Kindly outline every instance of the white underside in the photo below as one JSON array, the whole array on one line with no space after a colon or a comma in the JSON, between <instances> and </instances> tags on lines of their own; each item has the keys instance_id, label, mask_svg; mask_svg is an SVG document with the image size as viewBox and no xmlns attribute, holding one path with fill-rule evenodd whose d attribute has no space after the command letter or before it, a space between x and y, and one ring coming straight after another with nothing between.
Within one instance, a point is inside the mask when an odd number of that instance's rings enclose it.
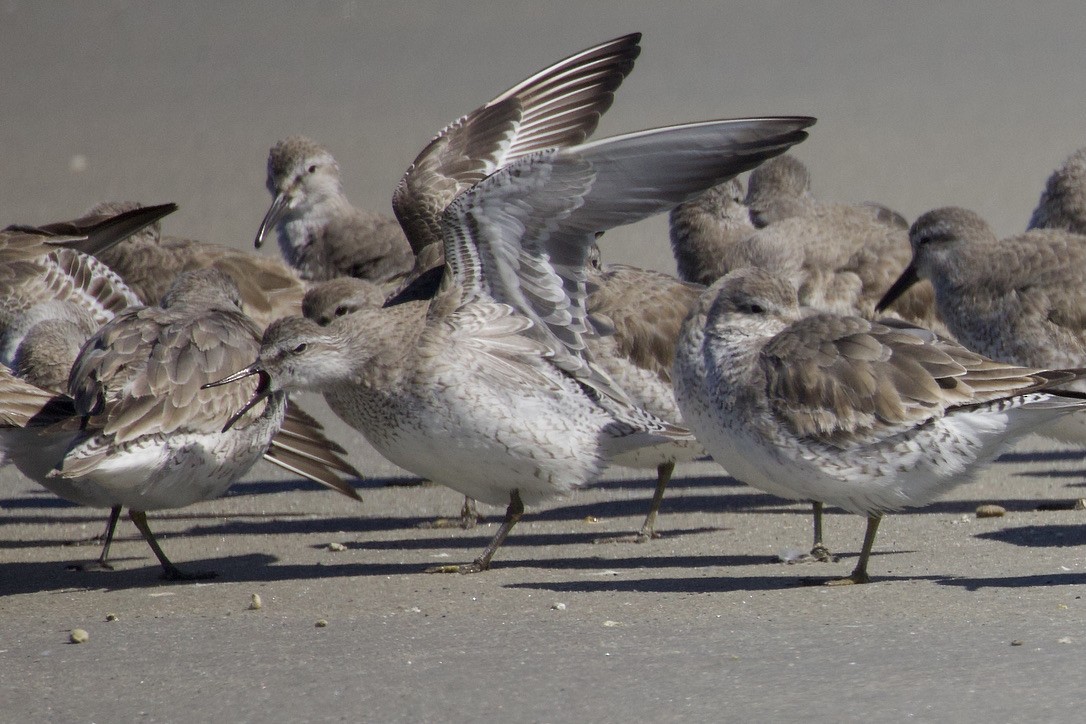
<instances>
[{"instance_id":1,"label":"white underside","mask_svg":"<svg viewBox=\"0 0 1086 724\"><path fill-rule=\"evenodd\" d=\"M330 406L393 463L417 475L452 488L483 503L506 506L514 489L528 506L562 495L598 478L606 465L602 454L603 428L611 418L569 384L570 395L528 394L525 388L493 378L482 384L467 384L463 376L446 383L439 378L431 389L446 391L426 398L367 399L365 390L347 385L326 394ZM399 405L401 413L383 417L367 412L375 408L385 413Z\"/></svg>"}]
</instances>

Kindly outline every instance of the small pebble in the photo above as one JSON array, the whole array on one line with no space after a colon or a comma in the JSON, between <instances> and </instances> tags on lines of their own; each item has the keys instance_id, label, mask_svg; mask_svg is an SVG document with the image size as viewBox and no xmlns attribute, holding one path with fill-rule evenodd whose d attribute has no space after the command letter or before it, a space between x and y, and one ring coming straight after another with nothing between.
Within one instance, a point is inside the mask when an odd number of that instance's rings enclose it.
<instances>
[{"instance_id":1,"label":"small pebble","mask_svg":"<svg viewBox=\"0 0 1086 724\"><path fill-rule=\"evenodd\" d=\"M116 621L120 619L118 617L115 613L110 613L105 616L105 621L110 622Z\"/></svg>"},{"instance_id":2,"label":"small pebble","mask_svg":"<svg viewBox=\"0 0 1086 724\"><path fill-rule=\"evenodd\" d=\"M248 610L260 610L262 607L262 600L259 594L253 593L251 596L251 601L248 607Z\"/></svg>"},{"instance_id":3,"label":"small pebble","mask_svg":"<svg viewBox=\"0 0 1086 724\"><path fill-rule=\"evenodd\" d=\"M1005 508L999 505L991 504L977 506L976 512L976 516L978 519L983 518L992 518L1004 516L1007 512Z\"/></svg>"},{"instance_id":4,"label":"small pebble","mask_svg":"<svg viewBox=\"0 0 1086 724\"><path fill-rule=\"evenodd\" d=\"M87 642L89 639L89 635L87 631L81 628L71 629L69 640L72 644L81 644Z\"/></svg>"},{"instance_id":5,"label":"small pebble","mask_svg":"<svg viewBox=\"0 0 1086 724\"><path fill-rule=\"evenodd\" d=\"M562 611L566 610L567 606L565 603L560 602L552 605L550 609L554 610Z\"/></svg>"},{"instance_id":6,"label":"small pebble","mask_svg":"<svg viewBox=\"0 0 1086 724\"><path fill-rule=\"evenodd\" d=\"M596 523L600 522L600 518L592 515L587 515L583 520L587 523Z\"/></svg>"},{"instance_id":7,"label":"small pebble","mask_svg":"<svg viewBox=\"0 0 1086 724\"><path fill-rule=\"evenodd\" d=\"M1071 644L1073 640L1069 637L1065 636L1065 637L1058 638L1057 643L1064 644Z\"/></svg>"},{"instance_id":8,"label":"small pebble","mask_svg":"<svg viewBox=\"0 0 1086 724\"><path fill-rule=\"evenodd\" d=\"M611 620L607 620L603 622L603 626L606 627L616 627L620 625L619 622Z\"/></svg>"},{"instance_id":9,"label":"small pebble","mask_svg":"<svg viewBox=\"0 0 1086 724\"><path fill-rule=\"evenodd\" d=\"M341 552L347 550L346 546L344 544L336 542L328 543L328 550L334 552Z\"/></svg>"},{"instance_id":10,"label":"small pebble","mask_svg":"<svg viewBox=\"0 0 1086 724\"><path fill-rule=\"evenodd\" d=\"M1025 643L1024 642L1023 640L1012 640L1010 643L1011 646L1021 646Z\"/></svg>"},{"instance_id":11,"label":"small pebble","mask_svg":"<svg viewBox=\"0 0 1086 724\"><path fill-rule=\"evenodd\" d=\"M320 628L327 627L328 623L327 620L323 619L318 619L315 623L315 627Z\"/></svg>"}]
</instances>

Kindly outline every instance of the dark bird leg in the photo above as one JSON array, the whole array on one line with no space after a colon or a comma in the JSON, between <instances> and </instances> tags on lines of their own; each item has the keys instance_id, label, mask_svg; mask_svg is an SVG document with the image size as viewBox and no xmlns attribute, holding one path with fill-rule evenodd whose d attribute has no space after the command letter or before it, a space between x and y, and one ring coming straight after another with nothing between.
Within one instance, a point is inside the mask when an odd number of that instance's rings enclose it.
<instances>
[{"instance_id":1,"label":"dark bird leg","mask_svg":"<svg viewBox=\"0 0 1086 724\"><path fill-rule=\"evenodd\" d=\"M827 581L825 585L847 585L869 583L870 579L867 572L867 568L878 528L881 521L881 515L869 515L862 548L858 562L853 572L848 577Z\"/></svg>"},{"instance_id":2,"label":"dark bird leg","mask_svg":"<svg viewBox=\"0 0 1086 724\"><path fill-rule=\"evenodd\" d=\"M211 571L192 573L186 573L177 568L167 557L159 545L148 525L145 511L129 510L129 516L132 522L139 530L164 568L163 578L172 581L204 580L216 577L217 573Z\"/></svg>"},{"instance_id":3,"label":"dark bird leg","mask_svg":"<svg viewBox=\"0 0 1086 724\"><path fill-rule=\"evenodd\" d=\"M431 567L426 570L427 573L460 573L465 574L481 572L489 569L491 560L496 551L504 542L511 530L520 519L524 510L523 503L517 490L513 490L510 495L510 502L504 519L496 534L484 549L483 553L470 564L466 564Z\"/></svg>"},{"instance_id":4,"label":"dark bird leg","mask_svg":"<svg viewBox=\"0 0 1086 724\"><path fill-rule=\"evenodd\" d=\"M675 461L662 463L657 467L658 477L656 487L649 511L639 532L634 534L619 536L598 538L592 542L597 543L643 543L661 536L655 530L655 524L665 491L675 468Z\"/></svg>"}]
</instances>

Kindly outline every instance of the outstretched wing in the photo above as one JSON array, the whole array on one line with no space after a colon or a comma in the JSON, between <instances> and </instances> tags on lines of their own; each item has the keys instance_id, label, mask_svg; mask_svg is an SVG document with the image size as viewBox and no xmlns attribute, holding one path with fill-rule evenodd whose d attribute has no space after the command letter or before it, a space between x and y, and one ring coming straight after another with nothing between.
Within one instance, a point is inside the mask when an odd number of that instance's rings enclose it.
<instances>
[{"instance_id":1,"label":"outstretched wing","mask_svg":"<svg viewBox=\"0 0 1086 724\"><path fill-rule=\"evenodd\" d=\"M564 149L551 149L526 156L495 173L456 199L442 217L448 278L460 287L465 301L487 297L509 305L536 323L531 333L552 347L557 366L610 394L619 394L586 362L583 335L589 330L586 307L586 262L597 233L663 212L707 189L753 167L806 138L805 128L815 121L804 116L704 122L644 131Z\"/></svg>"},{"instance_id":2,"label":"outstretched wing","mask_svg":"<svg viewBox=\"0 0 1086 724\"><path fill-rule=\"evenodd\" d=\"M575 54L533 75L479 108L446 127L431 141L408 168L394 193L393 208L417 256L429 245L441 242L440 217L447 205L461 193L515 159L539 150L582 143L595 129L601 116L612 105L614 92L630 72L639 53L640 33L634 33L605 42Z\"/></svg>"}]
</instances>

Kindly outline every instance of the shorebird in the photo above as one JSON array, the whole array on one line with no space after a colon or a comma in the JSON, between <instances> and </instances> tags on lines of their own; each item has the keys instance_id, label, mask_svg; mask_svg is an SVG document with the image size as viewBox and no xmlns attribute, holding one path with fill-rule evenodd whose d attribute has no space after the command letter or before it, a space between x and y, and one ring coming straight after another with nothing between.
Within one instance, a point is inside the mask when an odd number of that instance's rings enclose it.
<instances>
[{"instance_id":1,"label":"shorebird","mask_svg":"<svg viewBox=\"0 0 1086 724\"><path fill-rule=\"evenodd\" d=\"M16 351L24 336L32 326L45 319L69 316L72 322L86 325L86 320L77 317L89 316L93 328L105 323L119 311L140 301L115 273L89 254L102 252L175 210L174 203L150 207L89 214L78 219L37 226L13 225L0 232L0 364L13 366ZM67 369L53 371L57 375L67 376ZM70 304L80 309L73 317Z\"/></svg>"},{"instance_id":2,"label":"shorebird","mask_svg":"<svg viewBox=\"0 0 1086 724\"><path fill-rule=\"evenodd\" d=\"M303 298L303 316L325 327L334 320L364 309L377 309L383 306L386 300L385 289L375 282L353 277L339 277L335 279L314 283ZM418 527L431 528L444 528L457 527L465 529L475 528L481 518L475 501L466 496L458 517L443 517L421 523ZM387 333L384 329L369 329L370 334L381 336Z\"/></svg>"},{"instance_id":3,"label":"shorebird","mask_svg":"<svg viewBox=\"0 0 1086 724\"><path fill-rule=\"evenodd\" d=\"M268 154L266 184L273 201L260 225L255 242L257 248L261 247L270 229L276 229L283 258L307 281L322 281L341 276L358 277L393 287L411 271L414 265L414 255L396 219L388 215L360 210L352 205L344 193L338 164L326 148L305 136L292 136L274 143Z\"/></svg>"},{"instance_id":4,"label":"shorebird","mask_svg":"<svg viewBox=\"0 0 1086 724\"><path fill-rule=\"evenodd\" d=\"M683 421L675 399L671 377L674 353L682 323L705 289L702 285L684 282L661 272L617 264L602 265L597 249L593 249L588 267L586 309L596 334L588 335L585 340L590 358L614 380L634 405L671 424L681 426ZM706 454L696 440L674 439L660 445L643 447L613 458L613 464L634 468L653 467L657 472L657 485L645 520L639 531L633 535L603 538L595 542L645 542L659 536L654 526L666 487L678 462L688 462Z\"/></svg>"},{"instance_id":5,"label":"shorebird","mask_svg":"<svg viewBox=\"0 0 1086 724\"><path fill-rule=\"evenodd\" d=\"M444 130L411 165L397 189L394 207L417 254L445 260L433 291L375 310L361 310L321 327L303 318L281 320L267 329L257 361L217 384L259 375L266 382L251 403L278 389L322 390L330 405L393 463L486 503L508 505L505 520L481 556L471 564L433 569L468 573L484 570L527 505L566 493L598 477L609 460L624 452L689 434L631 405L622 390L584 354L585 336L591 333L585 307L585 264L598 232L664 211L802 141L813 118L797 117L707 122L641 132L578 145L587 125L568 109L588 109L590 131L599 112L587 101L603 91L608 106L611 91L628 71L637 37L629 36L589 50L540 73ZM537 109L532 99L549 97L562 102ZM371 329L390 330L387 335L373 336ZM440 240L442 253L428 251ZM579 63L593 71L585 79Z\"/></svg>"},{"instance_id":6,"label":"shorebird","mask_svg":"<svg viewBox=\"0 0 1086 724\"><path fill-rule=\"evenodd\" d=\"M32 307L25 313L17 317L14 324L7 330L13 347L9 362L0 359L17 376L42 389L56 391L65 391L70 370L84 343L101 326L84 305L70 301L47 300Z\"/></svg>"},{"instance_id":7,"label":"shorebird","mask_svg":"<svg viewBox=\"0 0 1086 724\"><path fill-rule=\"evenodd\" d=\"M1012 440L1086 407L1083 396L1052 390L1086 375L1086 370L1041 370L994 362L928 330L900 322L881 324L858 317L800 311L795 289L783 279L758 268L733 272L712 285L684 326L675 364L676 395L687 423L716 460L738 479L778 496L822 501L868 517L868 525L858 563L850 576L830 583L867 583L867 565L883 512L922 505L971 477L984 464L994 459Z\"/></svg>"},{"instance_id":8,"label":"shorebird","mask_svg":"<svg viewBox=\"0 0 1086 724\"><path fill-rule=\"evenodd\" d=\"M736 269L755 266L784 277L798 289L800 304L828 312L873 316L876 301L908 259L907 225L898 214L875 204L848 205L818 202L810 191L810 173L801 161L785 153L751 171L745 198L737 182L721 186L672 210L670 232L673 252L682 276L707 284ZM903 316L922 324L936 325L929 288L914 291L901 303ZM797 560L831 561L834 557L823 541L822 502L813 501L813 544L810 555Z\"/></svg>"},{"instance_id":9,"label":"shorebird","mask_svg":"<svg viewBox=\"0 0 1086 724\"><path fill-rule=\"evenodd\" d=\"M156 305L177 276L183 272L215 267L233 278L241 291L242 309L263 330L273 319L299 313L306 286L296 273L280 260L234 249L218 244L162 234L160 224L154 223L103 251L95 252L95 256L118 274L145 305ZM141 208L138 202L103 202L92 209L91 215L117 212Z\"/></svg>"},{"instance_id":10,"label":"shorebird","mask_svg":"<svg viewBox=\"0 0 1086 724\"><path fill-rule=\"evenodd\" d=\"M626 393L634 404L669 423L682 425L671 384L671 367L680 326L705 287L682 282L667 274L625 265L601 265L598 249L593 249L588 267L586 308L593 327L599 334L586 337L587 349L592 358ZM645 520L639 531L633 535L602 538L596 542L645 542L658 536L655 523L665 490L677 462L685 462L706 455L700 445L688 439L675 439L661 445L642 448L616 458L614 464L637 468L649 467L657 470L657 486ZM307 293L303 302L303 315L324 327L336 319L363 309L377 309L384 303L381 287L364 280L345 277L314 285ZM459 517L425 523L426 527L474 527L478 519L475 501L467 497ZM386 331L370 329L370 334L385 335Z\"/></svg>"},{"instance_id":11,"label":"shorebird","mask_svg":"<svg viewBox=\"0 0 1086 724\"><path fill-rule=\"evenodd\" d=\"M947 206L923 214L911 227L912 260L878 306L888 306L901 293L919 280L929 280L934 288L937 307L948 328L962 344L979 353L1005 363L1036 367L1086 367L1086 320L1083 281L1086 277L1086 237L1062 229L1037 229L999 240L985 220L969 210ZM1062 419L1043 433L1071 442L1086 443L1086 416L1076 415Z\"/></svg>"},{"instance_id":12,"label":"shorebird","mask_svg":"<svg viewBox=\"0 0 1086 724\"><path fill-rule=\"evenodd\" d=\"M783 219L805 215L819 205L812 194L809 169L799 159L789 154L783 154L751 174L743 203L747 208L752 224L758 229Z\"/></svg>"},{"instance_id":13,"label":"shorebird","mask_svg":"<svg viewBox=\"0 0 1086 724\"><path fill-rule=\"evenodd\" d=\"M351 313L322 328L306 318L281 319L267 329L257 361L215 384L224 384L258 374L264 381L251 403L276 390L321 390L332 408L396 465L489 504L508 502L506 517L494 538L473 564L434 569L469 573L488 569L492 556L528 506L565 493L596 479L611 459L638 448L690 437L683 428L668 424L632 405L622 390L584 354L585 336L590 333L585 306L585 264L597 232L657 213L803 139L811 118L780 118L710 122L653 130L530 155L506 166L456 198L442 218L446 266L440 289L433 298ZM370 334L373 329L389 330L384 336Z\"/></svg>"},{"instance_id":14,"label":"shorebird","mask_svg":"<svg viewBox=\"0 0 1086 724\"><path fill-rule=\"evenodd\" d=\"M1077 234L1086 234L1086 148L1081 148L1072 153L1049 177L1028 225L1027 229L1060 229Z\"/></svg>"},{"instance_id":15,"label":"shorebird","mask_svg":"<svg viewBox=\"0 0 1086 724\"><path fill-rule=\"evenodd\" d=\"M780 270L764 264L770 271L784 273L796 284L801 304L834 313L874 317L876 302L909 262L908 224L899 214L881 205L870 203L851 204L819 202L810 193L810 175L803 163L790 155L774 159L751 173L746 200L753 223L761 229L744 243L759 250L743 252L748 257L762 255L771 260L785 259L786 266ZM934 311L933 292L925 283L912 290L894 305L893 311L907 321L944 332Z\"/></svg>"},{"instance_id":16,"label":"shorebird","mask_svg":"<svg viewBox=\"0 0 1086 724\"><path fill-rule=\"evenodd\" d=\"M752 260L737 260L732 258L736 246L752 235L756 229L750 219L749 210L744 202L745 191L739 179L731 179L674 208L669 216L669 234L679 278L685 281L708 285L732 269L753 264Z\"/></svg>"},{"instance_id":17,"label":"shorebird","mask_svg":"<svg viewBox=\"0 0 1086 724\"><path fill-rule=\"evenodd\" d=\"M393 208L411 247L415 265L397 290L396 303L430 298L434 292L432 281L439 278L444 264L441 234L441 214L453 199L483 178L517 158L544 149L568 146L585 141L613 101L613 94L631 70L640 52L640 33L633 33L592 46L536 73L443 129L415 158L393 194ZM342 315L349 308L372 301L373 290L352 290L332 283L312 296L306 316L327 324L324 314ZM316 149L300 140L288 155L286 147L269 155L269 187L286 185L288 161ZM271 225L268 217L279 220L282 244L288 206L297 200L272 191L277 196L257 235L258 247ZM466 496L459 525L470 528L479 517L473 501ZM306 183L304 178L292 186L298 193ZM337 302L355 295L341 310ZM295 254L284 250L287 259ZM316 166L311 172L320 175Z\"/></svg>"},{"instance_id":18,"label":"shorebird","mask_svg":"<svg viewBox=\"0 0 1086 724\"><path fill-rule=\"evenodd\" d=\"M99 565L106 567L113 530L123 506L154 552L169 580L204 578L211 574L183 574L164 554L147 525L146 511L179 507L220 495L262 457L360 500L355 490L338 476L359 474L338 455L344 451L326 440L313 419L297 410L288 413L285 394L271 395L263 406L239 419L231 415L253 391L253 386L209 394L200 387L251 357L258 348L259 329L240 312L238 288L229 277L215 269L182 274L158 307L137 307L122 312L87 340L71 368L67 395L38 388L0 368L4 389L18 390L2 403L0 449L24 474L64 498L83 505L112 508ZM227 433L221 431L227 421L235 423Z\"/></svg>"}]
</instances>

